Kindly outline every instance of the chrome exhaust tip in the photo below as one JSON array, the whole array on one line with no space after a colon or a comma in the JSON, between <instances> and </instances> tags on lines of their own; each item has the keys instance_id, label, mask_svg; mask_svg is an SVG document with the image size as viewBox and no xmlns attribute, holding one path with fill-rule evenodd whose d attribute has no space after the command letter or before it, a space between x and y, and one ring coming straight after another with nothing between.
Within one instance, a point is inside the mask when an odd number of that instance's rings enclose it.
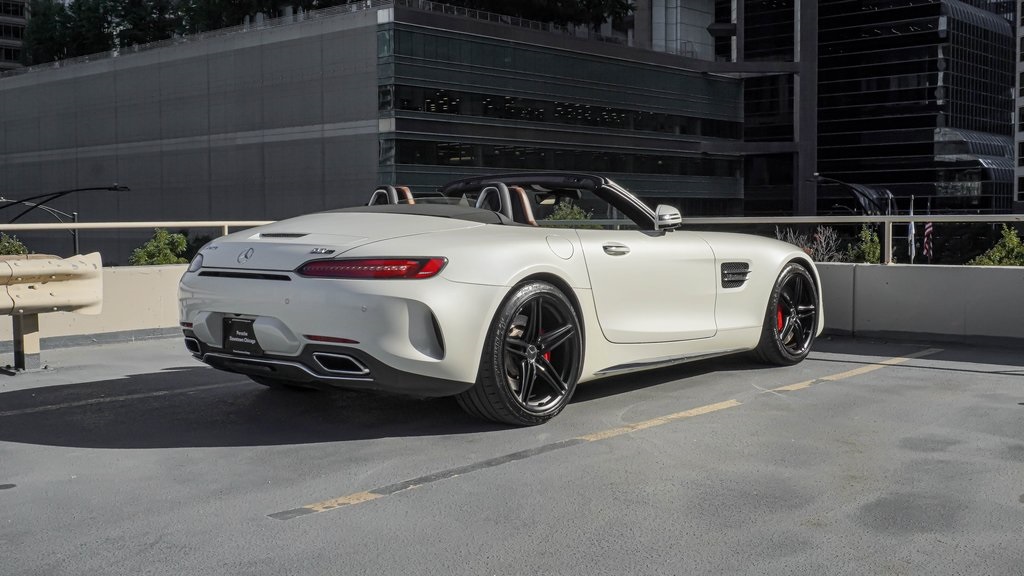
<instances>
[{"instance_id":1,"label":"chrome exhaust tip","mask_svg":"<svg viewBox=\"0 0 1024 576\"><path fill-rule=\"evenodd\" d=\"M195 355L201 354L201 348L199 343L196 338L188 337L184 337L185 345L188 351Z\"/></svg>"},{"instance_id":2,"label":"chrome exhaust tip","mask_svg":"<svg viewBox=\"0 0 1024 576\"><path fill-rule=\"evenodd\" d=\"M348 355L321 352L317 352L312 355L314 360L322 370L328 373L350 376L366 376L370 374L370 370L360 361Z\"/></svg>"}]
</instances>

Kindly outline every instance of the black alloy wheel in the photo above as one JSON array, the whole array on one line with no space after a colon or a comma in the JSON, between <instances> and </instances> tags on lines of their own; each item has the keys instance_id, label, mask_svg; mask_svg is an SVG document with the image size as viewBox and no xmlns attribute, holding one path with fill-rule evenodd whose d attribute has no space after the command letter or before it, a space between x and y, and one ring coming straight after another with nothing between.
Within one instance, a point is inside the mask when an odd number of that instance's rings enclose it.
<instances>
[{"instance_id":1,"label":"black alloy wheel","mask_svg":"<svg viewBox=\"0 0 1024 576\"><path fill-rule=\"evenodd\" d=\"M758 358L765 362L778 365L791 365L802 361L809 353L817 332L818 316L818 296L814 281L807 269L798 264L790 263L782 272L777 280L772 292L766 313L760 341L755 353Z\"/></svg>"},{"instance_id":2,"label":"black alloy wheel","mask_svg":"<svg viewBox=\"0 0 1024 576\"><path fill-rule=\"evenodd\" d=\"M469 413L482 418L517 425L535 425L545 422L560 412L570 400L580 374L583 352L580 324L575 310L564 294L550 284L543 282L529 282L516 287L499 310L492 324L483 354L477 385L456 397L461 406Z\"/></svg>"}]
</instances>

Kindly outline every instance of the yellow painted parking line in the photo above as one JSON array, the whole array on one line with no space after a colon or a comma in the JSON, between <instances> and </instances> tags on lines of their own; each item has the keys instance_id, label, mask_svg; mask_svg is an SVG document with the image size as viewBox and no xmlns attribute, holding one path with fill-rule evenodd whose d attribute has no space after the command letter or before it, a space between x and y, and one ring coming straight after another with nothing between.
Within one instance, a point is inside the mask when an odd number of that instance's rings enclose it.
<instances>
[{"instance_id":1,"label":"yellow painted parking line","mask_svg":"<svg viewBox=\"0 0 1024 576\"><path fill-rule=\"evenodd\" d=\"M490 468L576 445L604 440L690 418L720 411L742 405L737 399L732 399L659 417L564 440L459 467L446 470L394 484L302 506L298 508L270 514L271 519L285 520L372 501L394 494L484 469ZM919 352L889 359L836 374L775 388L769 392L798 391L819 383L837 381L869 373L887 367L904 363L910 360L938 353L942 349L928 349Z\"/></svg>"},{"instance_id":2,"label":"yellow painted parking line","mask_svg":"<svg viewBox=\"0 0 1024 576\"><path fill-rule=\"evenodd\" d=\"M370 492L361 492L347 496L324 501L319 503L307 506L312 512L321 512L341 507L370 501L384 496Z\"/></svg>"},{"instance_id":3,"label":"yellow painted parking line","mask_svg":"<svg viewBox=\"0 0 1024 576\"><path fill-rule=\"evenodd\" d=\"M866 374L888 367L902 364L911 360L920 358L942 352L942 349L934 348L928 349L898 357L891 358L839 373L815 379L771 389L772 392L795 391L805 389L815 384L826 382L835 382Z\"/></svg>"},{"instance_id":4,"label":"yellow painted parking line","mask_svg":"<svg viewBox=\"0 0 1024 576\"><path fill-rule=\"evenodd\" d=\"M628 425L578 437L578 439L590 442L603 440L641 430L647 429L683 419L710 413L741 405L739 401L732 399L726 401L708 405Z\"/></svg>"},{"instance_id":5,"label":"yellow painted parking line","mask_svg":"<svg viewBox=\"0 0 1024 576\"><path fill-rule=\"evenodd\" d=\"M776 388L768 390L772 392L791 391L796 391L804 389L809 387L820 380L811 380L802 382Z\"/></svg>"}]
</instances>

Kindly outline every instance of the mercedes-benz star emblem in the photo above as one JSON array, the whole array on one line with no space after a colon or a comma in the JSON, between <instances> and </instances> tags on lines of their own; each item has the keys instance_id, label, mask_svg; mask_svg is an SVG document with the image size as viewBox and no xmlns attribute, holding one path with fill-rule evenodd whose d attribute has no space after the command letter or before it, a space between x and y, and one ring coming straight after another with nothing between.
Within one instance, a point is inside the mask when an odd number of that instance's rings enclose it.
<instances>
[{"instance_id":1,"label":"mercedes-benz star emblem","mask_svg":"<svg viewBox=\"0 0 1024 576\"><path fill-rule=\"evenodd\" d=\"M253 247L241 252L237 258L237 262L240 264L243 264L253 257L254 251Z\"/></svg>"}]
</instances>

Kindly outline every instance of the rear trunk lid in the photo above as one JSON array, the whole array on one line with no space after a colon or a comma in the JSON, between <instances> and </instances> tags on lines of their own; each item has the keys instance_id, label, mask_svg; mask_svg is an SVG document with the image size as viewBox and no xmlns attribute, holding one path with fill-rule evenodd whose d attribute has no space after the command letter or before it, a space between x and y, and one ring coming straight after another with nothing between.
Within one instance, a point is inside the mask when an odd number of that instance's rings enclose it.
<instances>
[{"instance_id":1,"label":"rear trunk lid","mask_svg":"<svg viewBox=\"0 0 1024 576\"><path fill-rule=\"evenodd\" d=\"M337 257L354 248L385 240L476 227L484 224L472 221L407 214L348 212L325 212L298 217L234 233L212 242L202 250L204 268L224 268L250 270L290 271L311 260ZM434 254L420 254L416 252L415 241L410 241L408 253L398 254L383 254L379 256L442 256Z\"/></svg>"}]
</instances>

